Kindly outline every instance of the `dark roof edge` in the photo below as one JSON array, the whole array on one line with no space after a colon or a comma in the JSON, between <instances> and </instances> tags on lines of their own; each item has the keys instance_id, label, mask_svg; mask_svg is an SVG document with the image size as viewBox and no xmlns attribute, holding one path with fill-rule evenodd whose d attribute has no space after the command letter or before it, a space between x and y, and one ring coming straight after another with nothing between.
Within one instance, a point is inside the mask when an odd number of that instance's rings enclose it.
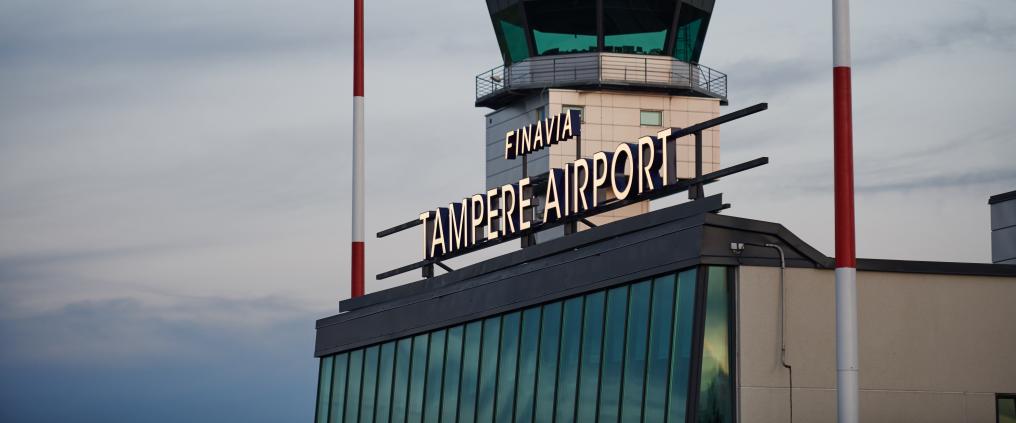
<instances>
[{"instance_id":1,"label":"dark roof edge","mask_svg":"<svg viewBox=\"0 0 1016 423\"><path fill-rule=\"evenodd\" d=\"M498 270L537 258L576 248L611 237L643 229L676 220L717 211L724 207L721 193L698 200L680 204L607 224L568 236L554 239L534 246L475 263L449 273L408 283L384 290L370 293L360 297L341 300L339 306L340 312L346 312L429 292L434 289Z\"/></svg>"},{"instance_id":2,"label":"dark roof edge","mask_svg":"<svg viewBox=\"0 0 1016 423\"><path fill-rule=\"evenodd\" d=\"M871 271L934 274L978 276L993 276L1016 277L1016 265L984 263L950 262L922 261L878 259L868 259L862 258L857 260L857 269L861 271Z\"/></svg>"},{"instance_id":3,"label":"dark roof edge","mask_svg":"<svg viewBox=\"0 0 1016 423\"><path fill-rule=\"evenodd\" d=\"M731 229L771 234L780 238L790 246L822 268L833 268L834 260L819 251L798 237L781 224L732 216L714 214L707 217L706 223L713 226L722 227ZM776 261L773 265L779 265Z\"/></svg>"},{"instance_id":4,"label":"dark roof edge","mask_svg":"<svg viewBox=\"0 0 1016 423\"><path fill-rule=\"evenodd\" d=\"M991 196L988 201L989 205L998 203L1010 200L1016 199L1016 190L1008 192L999 194Z\"/></svg>"}]
</instances>

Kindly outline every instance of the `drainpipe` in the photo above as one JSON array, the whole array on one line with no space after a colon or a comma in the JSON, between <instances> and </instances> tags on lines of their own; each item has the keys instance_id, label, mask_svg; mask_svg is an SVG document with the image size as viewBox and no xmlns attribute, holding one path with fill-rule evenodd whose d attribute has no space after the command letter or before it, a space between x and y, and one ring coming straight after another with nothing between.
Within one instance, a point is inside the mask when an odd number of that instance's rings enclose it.
<instances>
[{"instance_id":1,"label":"drainpipe","mask_svg":"<svg viewBox=\"0 0 1016 423\"><path fill-rule=\"evenodd\" d=\"M785 255L783 250L779 245L768 243L764 247L774 248L778 251L780 259L780 281L779 286L780 294L779 298L780 318L780 347L781 349L780 358L782 366L788 370L789 388L789 398L790 404L789 408L790 416L790 422L793 422L793 397L792 366L787 362L786 355L786 345L785 340L786 336L785 323L786 296L785 289Z\"/></svg>"}]
</instances>

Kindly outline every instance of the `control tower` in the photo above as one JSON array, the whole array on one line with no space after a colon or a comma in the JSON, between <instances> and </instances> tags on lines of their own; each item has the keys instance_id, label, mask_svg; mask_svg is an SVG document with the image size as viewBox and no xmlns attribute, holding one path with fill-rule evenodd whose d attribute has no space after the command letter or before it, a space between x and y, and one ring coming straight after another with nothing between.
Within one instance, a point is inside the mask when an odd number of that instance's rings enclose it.
<instances>
[{"instance_id":1,"label":"control tower","mask_svg":"<svg viewBox=\"0 0 1016 423\"><path fill-rule=\"evenodd\" d=\"M476 106L494 109L486 115L486 185L487 189L541 173L602 150L612 151L618 143L636 141L640 136L653 135L664 127L685 127L719 116L720 105L727 105L727 75L698 63L715 0L486 0L503 64L476 76ZM512 160L505 159L503 142L506 131L525 126L548 115L578 109L582 117L582 137ZM720 156L718 127L703 132L703 173L719 169ZM694 178L694 138L686 137L678 140L678 178ZM596 225L649 211L648 201L595 216L589 220Z\"/></svg>"}]
</instances>

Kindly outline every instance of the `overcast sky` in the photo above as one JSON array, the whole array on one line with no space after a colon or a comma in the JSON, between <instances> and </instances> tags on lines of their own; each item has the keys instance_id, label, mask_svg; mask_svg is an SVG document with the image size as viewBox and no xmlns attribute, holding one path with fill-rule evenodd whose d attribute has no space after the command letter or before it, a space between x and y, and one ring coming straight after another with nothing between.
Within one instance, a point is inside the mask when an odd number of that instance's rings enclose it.
<instances>
[{"instance_id":1,"label":"overcast sky","mask_svg":"<svg viewBox=\"0 0 1016 423\"><path fill-rule=\"evenodd\" d=\"M313 358L313 320L337 313L337 302L348 295L351 103L351 2L243 0L145 2L121 0L0 0L0 421L218 421L273 422L311 420L318 360ZM985 262L990 260L988 196L1016 188L1016 3L1010 0L853 2L852 7L858 256L863 257ZM497 47L482 0L427 2L367 0L367 274L372 275L419 259L419 232L412 231L379 241L369 235L483 188L483 109L473 108L474 75L499 64ZM771 164L708 187L707 192L723 191L732 215L779 222L827 255L832 255L830 2L799 0L780 2L718 0L701 62L729 74L730 111L765 101L771 110L722 127L723 165L769 156ZM368 292L413 280L415 274L378 282L368 276ZM455 267L478 259L469 257L451 262Z\"/></svg>"}]
</instances>

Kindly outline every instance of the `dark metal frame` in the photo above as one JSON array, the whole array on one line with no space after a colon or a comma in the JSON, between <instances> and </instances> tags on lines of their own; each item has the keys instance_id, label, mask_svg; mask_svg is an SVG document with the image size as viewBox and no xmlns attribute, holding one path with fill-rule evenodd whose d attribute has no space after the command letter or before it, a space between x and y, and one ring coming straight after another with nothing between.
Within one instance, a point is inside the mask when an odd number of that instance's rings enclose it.
<instances>
[{"instance_id":1,"label":"dark metal frame","mask_svg":"<svg viewBox=\"0 0 1016 423\"><path fill-rule=\"evenodd\" d=\"M584 211L553 222L545 223L534 222L533 227L492 241L486 241L436 258L426 259L378 274L375 279L383 279L420 268L424 268L424 277L433 277L433 265L442 261L505 242L532 235L538 232L563 225L573 225L577 222L588 221L589 217L643 201L657 199L690 189L690 199L704 199L704 185L716 181L720 178L769 163L768 158L763 157L703 175L701 155L702 145L701 131L768 109L767 103L761 103L685 128L674 128L672 135L673 140L690 135L695 136L696 153L696 175L694 179L681 181L640 195L634 195L624 200L611 202L597 208ZM380 238L420 225L420 220L416 219L378 232L376 237ZM534 186L534 195L539 195L539 190ZM546 178L544 174L535 178Z\"/></svg>"}]
</instances>

